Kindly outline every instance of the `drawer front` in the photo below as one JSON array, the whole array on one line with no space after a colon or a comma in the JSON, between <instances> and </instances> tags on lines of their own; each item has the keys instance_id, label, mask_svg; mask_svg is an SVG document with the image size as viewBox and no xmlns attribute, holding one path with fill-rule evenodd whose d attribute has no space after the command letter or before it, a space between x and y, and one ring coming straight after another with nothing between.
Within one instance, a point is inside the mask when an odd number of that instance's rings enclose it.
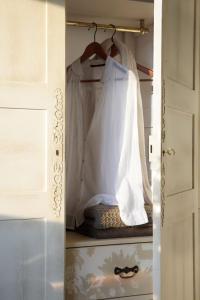
<instances>
[{"instance_id":1,"label":"drawer front","mask_svg":"<svg viewBox=\"0 0 200 300\"><path fill-rule=\"evenodd\" d=\"M140 295L152 294L152 243L142 243L138 244L116 245L66 249L66 290L67 300L79 300L102 299ZM126 279L114 274L114 269L116 268L133 267L138 265L139 271L134 276ZM130 276L134 274L130 272L126 275L124 272L121 276Z\"/></svg>"}]
</instances>

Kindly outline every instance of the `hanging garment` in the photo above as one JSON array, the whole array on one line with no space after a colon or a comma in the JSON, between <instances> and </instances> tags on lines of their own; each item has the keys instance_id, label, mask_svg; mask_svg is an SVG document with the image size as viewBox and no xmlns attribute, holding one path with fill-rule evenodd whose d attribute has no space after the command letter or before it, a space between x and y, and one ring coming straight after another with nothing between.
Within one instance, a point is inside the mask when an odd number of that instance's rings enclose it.
<instances>
[{"instance_id":1,"label":"hanging garment","mask_svg":"<svg viewBox=\"0 0 200 300\"><path fill-rule=\"evenodd\" d=\"M68 110L67 161L67 186L66 190L67 198L67 228L73 228L76 220L76 225L80 225L83 221L83 212L86 207L100 203L119 206L120 216L123 222L128 226L144 224L148 221L146 213L144 209L143 186L140 156L137 113L137 90L138 78L134 73L108 56L100 85L98 87L93 84L87 85L79 83L82 79L91 78L93 70L90 66L90 60L83 64L78 60L72 65L68 73Z\"/></svg>"},{"instance_id":2,"label":"hanging garment","mask_svg":"<svg viewBox=\"0 0 200 300\"><path fill-rule=\"evenodd\" d=\"M132 52L123 42L119 40L114 38L114 43L116 46L118 50L120 55L117 56L118 61L127 68L127 69L132 71L135 75L137 79L137 90L138 112L138 121L139 139L140 155L141 159L142 173L143 181L143 185L145 201L147 203L152 204L152 194L148 176L147 165L146 166L145 144L144 124L143 109L141 93L139 78L135 59ZM111 39L106 39L101 45L107 54L109 54L111 47L113 43Z\"/></svg>"}]
</instances>

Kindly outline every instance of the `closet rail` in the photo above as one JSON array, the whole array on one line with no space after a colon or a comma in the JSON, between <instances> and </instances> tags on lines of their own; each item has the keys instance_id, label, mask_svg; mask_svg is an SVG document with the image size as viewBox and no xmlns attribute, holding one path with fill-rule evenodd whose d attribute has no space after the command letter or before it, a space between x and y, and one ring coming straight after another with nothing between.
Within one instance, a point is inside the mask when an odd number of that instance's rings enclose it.
<instances>
[{"instance_id":1,"label":"closet rail","mask_svg":"<svg viewBox=\"0 0 200 300\"><path fill-rule=\"evenodd\" d=\"M138 27L120 26L115 26L115 30L119 32L127 32L138 33L142 34L149 33L149 29L145 27L143 18L141 21L140 19L140 27L136 28ZM70 20L66 22L66 25L70 26L79 27L86 27L91 28L94 26L93 23L78 21L72 21ZM109 30L113 30L113 25L111 24L108 25L104 24L97 24L97 28L100 29Z\"/></svg>"}]
</instances>

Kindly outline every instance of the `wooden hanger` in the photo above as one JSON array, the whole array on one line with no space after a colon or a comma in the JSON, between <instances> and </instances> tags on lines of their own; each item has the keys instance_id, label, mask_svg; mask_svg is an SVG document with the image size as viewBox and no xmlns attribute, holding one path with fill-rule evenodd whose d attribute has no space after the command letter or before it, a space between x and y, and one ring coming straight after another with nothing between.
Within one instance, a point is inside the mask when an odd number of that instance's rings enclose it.
<instances>
[{"instance_id":1,"label":"wooden hanger","mask_svg":"<svg viewBox=\"0 0 200 300\"><path fill-rule=\"evenodd\" d=\"M111 48L111 52L110 56L113 57L115 57L119 52L114 42L114 37L116 33L116 29L115 25L111 24L109 25L112 26L115 30L113 34L111 40L112 38L113 44ZM151 77L153 77L153 70L142 65L137 63L136 66L137 64L137 69L147 75ZM151 79L141 79L141 81L151 81Z\"/></svg>"},{"instance_id":2,"label":"wooden hanger","mask_svg":"<svg viewBox=\"0 0 200 300\"><path fill-rule=\"evenodd\" d=\"M137 69L143 73L151 77L152 79L153 77L153 70L142 65L137 63ZM145 80L148 81L148 79Z\"/></svg>"},{"instance_id":3,"label":"wooden hanger","mask_svg":"<svg viewBox=\"0 0 200 300\"><path fill-rule=\"evenodd\" d=\"M86 48L83 54L80 59L81 63L85 62L88 59L93 55L96 54L98 57L104 59L102 60L106 60L107 59L107 55L104 50L100 44L96 42L97 25L96 23L92 23L92 25L96 27L94 35L94 42L90 43Z\"/></svg>"},{"instance_id":4,"label":"wooden hanger","mask_svg":"<svg viewBox=\"0 0 200 300\"><path fill-rule=\"evenodd\" d=\"M137 69L146 75L151 76L149 77L153 78L153 70L142 65L138 63L136 63ZM110 56L113 57L115 57L119 52L116 46L115 45L114 43L111 48L111 52ZM142 79L139 81L152 81L152 79Z\"/></svg>"},{"instance_id":5,"label":"wooden hanger","mask_svg":"<svg viewBox=\"0 0 200 300\"><path fill-rule=\"evenodd\" d=\"M105 60L107 59L107 55L104 50L100 44L96 42L97 24L95 23L91 23L96 27L94 35L94 42L93 42L87 46L83 54L80 59L82 63L88 59L93 55L95 54L99 57ZM117 31L115 25L111 24L109 25L114 28L114 32L111 38L113 44L111 47L111 51L110 55L111 57L115 57L119 52L114 42L114 37ZM145 74L151 77L153 77L153 70L143 66L137 63L137 69L144 73ZM100 79L93 79L89 80L81 80L82 83L99 82L100 82ZM99 64L95 65L91 65L91 67L102 67L106 65L104 64ZM140 79L140 81L152 81L152 79Z\"/></svg>"}]
</instances>

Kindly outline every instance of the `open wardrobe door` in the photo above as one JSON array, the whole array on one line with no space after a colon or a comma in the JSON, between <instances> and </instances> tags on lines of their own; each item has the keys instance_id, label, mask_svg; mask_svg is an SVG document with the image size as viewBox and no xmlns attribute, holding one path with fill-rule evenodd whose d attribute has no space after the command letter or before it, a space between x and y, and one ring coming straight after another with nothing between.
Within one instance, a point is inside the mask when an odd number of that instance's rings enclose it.
<instances>
[{"instance_id":1,"label":"open wardrobe door","mask_svg":"<svg viewBox=\"0 0 200 300\"><path fill-rule=\"evenodd\" d=\"M63 130L65 87L65 0L8 0L0 2L0 37L1 41L0 54L0 174L0 296L1 300L60 300L64 298L63 292L64 270L64 212L63 189Z\"/></svg>"},{"instance_id":2,"label":"open wardrobe door","mask_svg":"<svg viewBox=\"0 0 200 300\"><path fill-rule=\"evenodd\" d=\"M197 233L198 229L198 142L199 131L198 127L199 77L199 26L198 22L199 16L199 0L186 1L180 0L173 1L169 0L163 1L163 8L158 0L155 4L155 101L162 99L161 110L161 120L157 120L161 127L162 134L157 136L157 141L161 140L162 147L161 158L161 178L154 173L155 225L154 270L154 283L155 299L168 300L192 300L197 299L199 282L194 283L198 278L198 237ZM160 223L157 218L157 214L161 214ZM161 278L161 284L159 285L157 278ZM161 185L161 191L159 196L159 189L158 185ZM159 212L159 201L161 201L161 206ZM157 169L160 163L157 159ZM161 42L159 46L159 38ZM160 240L160 244L156 241Z\"/></svg>"}]
</instances>

